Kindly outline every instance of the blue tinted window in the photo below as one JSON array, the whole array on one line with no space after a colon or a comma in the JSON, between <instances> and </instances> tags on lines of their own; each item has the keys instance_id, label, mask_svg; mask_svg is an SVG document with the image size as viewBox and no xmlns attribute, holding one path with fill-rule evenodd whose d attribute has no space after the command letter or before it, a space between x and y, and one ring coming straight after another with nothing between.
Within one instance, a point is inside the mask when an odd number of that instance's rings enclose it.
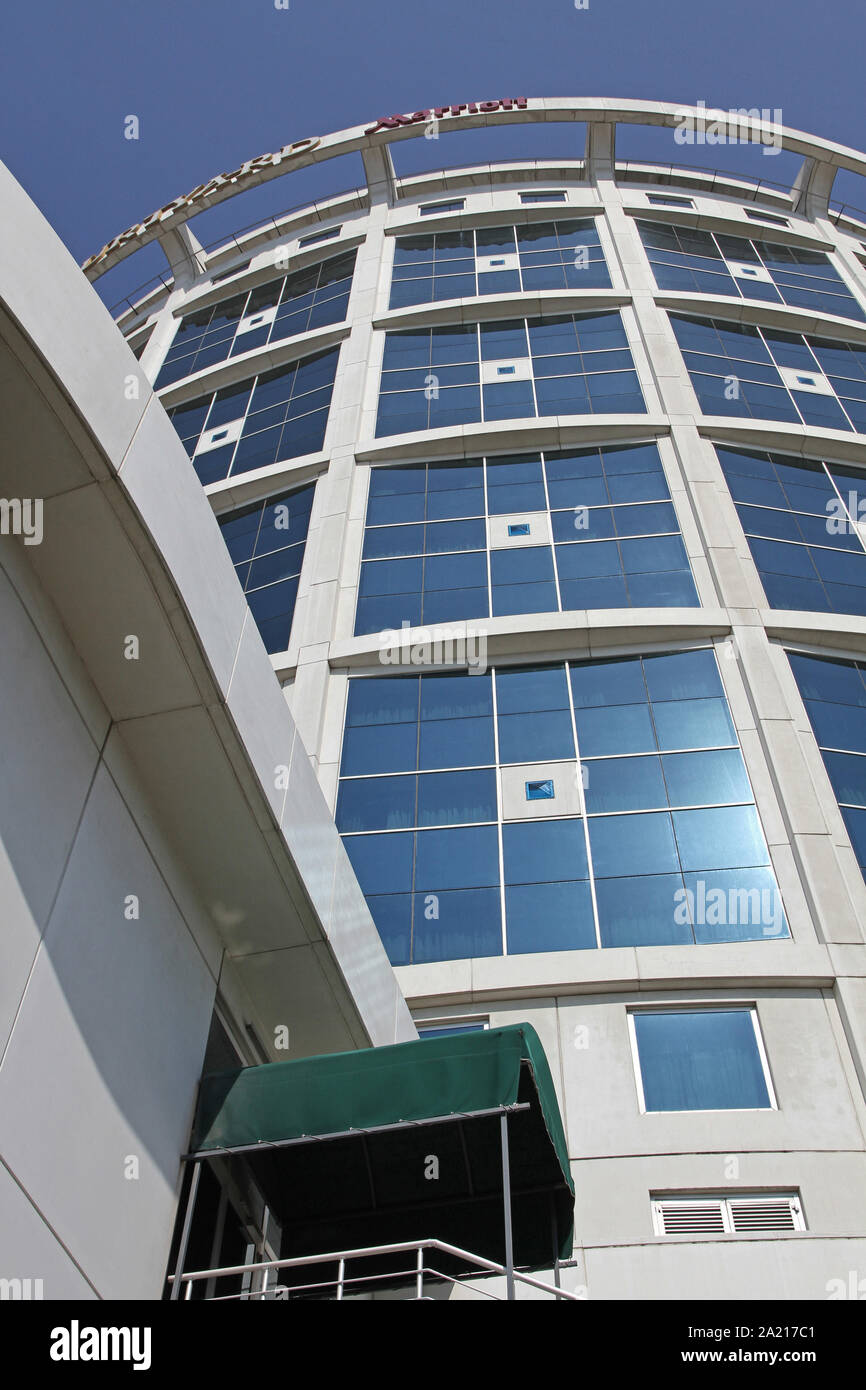
<instances>
[{"instance_id":1,"label":"blue tinted window","mask_svg":"<svg viewBox=\"0 0 866 1390\"><path fill-rule=\"evenodd\" d=\"M479 677L457 673L351 679L337 817L348 844L382 839L383 847L351 851L394 960L417 961L499 951L499 894L505 892L507 949L517 951L749 940L788 936L787 924L736 737L710 649L496 670ZM853 749L835 757L827 748L830 773L853 802L851 835L866 850L866 826L856 821L861 802L866 813L866 777L860 780ZM581 786L586 818L543 815L544 790ZM493 707L498 711L498 762L529 765L498 804ZM810 676L812 695L850 686L850 673L834 683L833 663ZM866 735L866 704L833 707L862 720ZM476 933L466 913L474 893L480 910ZM398 872L390 877L387 849L393 843ZM541 800L523 800L523 789L537 787ZM407 894L412 897L412 929L407 939ZM439 914L452 901L453 923ZM538 819L513 820L534 810Z\"/></svg>"},{"instance_id":2,"label":"blue tinted window","mask_svg":"<svg viewBox=\"0 0 866 1390\"><path fill-rule=\"evenodd\" d=\"M859 808L866 803L866 738L866 689L863 664L856 662L814 657L790 652L789 658L837 800L858 862L866 877L866 816Z\"/></svg>"},{"instance_id":3,"label":"blue tinted window","mask_svg":"<svg viewBox=\"0 0 866 1390\"><path fill-rule=\"evenodd\" d=\"M347 705L347 725L373 725L385 723L400 723L410 720L414 722L418 717L419 689L420 684L418 676L372 677L350 681Z\"/></svg>"},{"instance_id":4,"label":"blue tinted window","mask_svg":"<svg viewBox=\"0 0 866 1390\"><path fill-rule=\"evenodd\" d=\"M493 763L494 757L493 718L480 717L476 718L444 719L422 723L420 729L420 768L445 768L453 766L471 766Z\"/></svg>"},{"instance_id":5,"label":"blue tinted window","mask_svg":"<svg viewBox=\"0 0 866 1390\"><path fill-rule=\"evenodd\" d=\"M750 867L769 864L769 856L754 806L733 806L707 809L673 812L673 820L682 868L686 871L734 866Z\"/></svg>"},{"instance_id":6,"label":"blue tinted window","mask_svg":"<svg viewBox=\"0 0 866 1390\"><path fill-rule=\"evenodd\" d=\"M197 310L180 320L175 339L155 383L157 389L237 354L330 323L340 322L345 319L356 253L352 250L313 266L236 295L204 310ZM255 315L278 304L279 308L273 318L260 327L256 326Z\"/></svg>"},{"instance_id":7,"label":"blue tinted window","mask_svg":"<svg viewBox=\"0 0 866 1390\"><path fill-rule=\"evenodd\" d=\"M544 820L507 824L502 828L506 884L522 884L587 878L588 873L583 823L580 819Z\"/></svg>"},{"instance_id":8,"label":"blue tinted window","mask_svg":"<svg viewBox=\"0 0 866 1390\"><path fill-rule=\"evenodd\" d=\"M690 919L697 943L715 943L780 938L789 935L779 890L772 871L769 867L745 867L728 870L705 870L684 873L685 890L688 896L686 912L680 912L679 917Z\"/></svg>"},{"instance_id":9,"label":"blue tinted window","mask_svg":"<svg viewBox=\"0 0 866 1390\"><path fill-rule=\"evenodd\" d=\"M866 807L866 758L861 754L834 752L825 752L824 761L839 802Z\"/></svg>"},{"instance_id":10,"label":"blue tinted window","mask_svg":"<svg viewBox=\"0 0 866 1390\"><path fill-rule=\"evenodd\" d=\"M518 226L509 225L425 236L399 237L396 241L390 307L461 297L547 288L607 288L611 284L593 219L584 219ZM494 258L515 254L515 231L520 252L520 269L498 268ZM564 201L564 193L520 194L523 201ZM433 204L432 212L454 211L459 204ZM574 251L578 246L584 253L578 261Z\"/></svg>"},{"instance_id":11,"label":"blue tinted window","mask_svg":"<svg viewBox=\"0 0 866 1390\"><path fill-rule=\"evenodd\" d=\"M504 669L497 670L497 703L500 716L515 713L568 708L567 679L565 665Z\"/></svg>"},{"instance_id":12,"label":"blue tinted window","mask_svg":"<svg viewBox=\"0 0 866 1390\"><path fill-rule=\"evenodd\" d=\"M644 658L644 667L649 697L653 702L658 701L693 699L701 697L722 696L723 690L714 656L708 648L693 651L677 652Z\"/></svg>"},{"instance_id":13,"label":"blue tinted window","mask_svg":"<svg viewBox=\"0 0 866 1390\"><path fill-rule=\"evenodd\" d=\"M863 479L857 471L773 454L757 455L719 449L719 456L770 605L776 607L860 614L866 612L866 556L855 526L859 513L859 487ZM749 504L762 501L772 505L772 509ZM759 465L762 471L760 478L755 476Z\"/></svg>"},{"instance_id":14,"label":"blue tinted window","mask_svg":"<svg viewBox=\"0 0 866 1390\"><path fill-rule=\"evenodd\" d=\"M535 762L574 756L574 742L569 711L550 711L512 715L499 715L499 729L500 759L503 763Z\"/></svg>"},{"instance_id":15,"label":"blue tinted window","mask_svg":"<svg viewBox=\"0 0 866 1390\"><path fill-rule=\"evenodd\" d=\"M824 254L813 252L799 253L791 248L766 242L674 227L663 227L654 222L637 222L658 287L763 299L795 306L811 307L857 319L864 318L862 310ZM771 284L730 272L731 268L721 257L729 261L750 263L769 272ZM809 267L808 278L791 271L791 265L800 263ZM794 259L798 254L810 258L801 263ZM761 216L760 220L771 221L775 219ZM709 268L718 273L707 274ZM651 202L664 200L650 198Z\"/></svg>"},{"instance_id":16,"label":"blue tinted window","mask_svg":"<svg viewBox=\"0 0 866 1390\"><path fill-rule=\"evenodd\" d=\"M344 832L410 827L416 823L416 779L412 777L399 777L391 778L375 777L346 780L341 783L336 816L338 829Z\"/></svg>"},{"instance_id":17,"label":"blue tinted window","mask_svg":"<svg viewBox=\"0 0 866 1390\"><path fill-rule=\"evenodd\" d=\"M771 1104L752 1020L750 1009L708 1010L633 1013L646 1110L653 1111L750 1109L769 1108Z\"/></svg>"},{"instance_id":18,"label":"blue tinted window","mask_svg":"<svg viewBox=\"0 0 866 1390\"><path fill-rule=\"evenodd\" d=\"M428 773L418 778L418 801L417 824L422 825L438 825L495 820L497 812L495 773L491 770Z\"/></svg>"},{"instance_id":19,"label":"blue tinted window","mask_svg":"<svg viewBox=\"0 0 866 1390\"><path fill-rule=\"evenodd\" d=\"M670 815L666 813L592 817L589 822L590 840L594 870L597 878L664 873L678 870L679 866Z\"/></svg>"},{"instance_id":20,"label":"blue tinted window","mask_svg":"<svg viewBox=\"0 0 866 1390\"><path fill-rule=\"evenodd\" d=\"M459 326L437 327L421 332L403 330L386 334L376 433L380 436L481 420L482 407L485 420L552 414L598 412L645 413L645 406L618 311L597 315L578 315L546 320L495 320ZM483 408L478 385L481 362L503 364L502 381L496 373L483 387ZM509 369L515 360L525 360L531 354L536 387L534 396L530 379ZM414 303L430 291L411 289L418 281L400 282L399 299ZM464 284L449 285L441 281L443 292L449 297L466 289ZM436 282L428 281L437 297ZM501 289L501 283L482 288ZM448 371L460 364L458 374Z\"/></svg>"},{"instance_id":21,"label":"blue tinted window","mask_svg":"<svg viewBox=\"0 0 866 1390\"><path fill-rule=\"evenodd\" d=\"M420 717L423 721L492 715L493 710L491 674L474 674L468 679L463 675L424 674L421 682L420 703Z\"/></svg>"},{"instance_id":22,"label":"blue tinted window","mask_svg":"<svg viewBox=\"0 0 866 1390\"><path fill-rule=\"evenodd\" d=\"M414 847L414 834L395 834L347 836L343 842L363 892L368 895L409 892L412 886Z\"/></svg>"},{"instance_id":23,"label":"blue tinted window","mask_svg":"<svg viewBox=\"0 0 866 1390\"><path fill-rule=\"evenodd\" d=\"M412 936L412 962L419 963L448 959L460 959L498 955L502 952L502 931L500 896L498 888L477 889L415 894Z\"/></svg>"},{"instance_id":24,"label":"blue tinted window","mask_svg":"<svg viewBox=\"0 0 866 1390\"><path fill-rule=\"evenodd\" d=\"M412 894L391 894L381 896L367 895L367 902L370 912L390 961L396 966L410 963L411 951ZM359 841L347 840L347 847Z\"/></svg>"},{"instance_id":25,"label":"blue tinted window","mask_svg":"<svg viewBox=\"0 0 866 1390\"><path fill-rule=\"evenodd\" d=\"M171 415L204 484L321 449L327 424L329 404L340 351L336 347L218 391ZM207 432L230 422L243 421L239 439L212 449L207 448L207 434L201 445L197 434L192 433L196 419L202 420L206 412Z\"/></svg>"},{"instance_id":26,"label":"blue tinted window","mask_svg":"<svg viewBox=\"0 0 866 1390\"><path fill-rule=\"evenodd\" d=\"M676 914L677 895L682 889L682 881L678 873L624 878L601 878L595 883L602 945L606 947L641 946L667 944L690 944L693 940L691 927L683 914Z\"/></svg>"},{"instance_id":27,"label":"blue tinted window","mask_svg":"<svg viewBox=\"0 0 866 1390\"><path fill-rule=\"evenodd\" d=\"M604 708L590 708L576 711L577 728L582 754L587 757L609 754L634 753L656 751L656 741L648 706L634 704Z\"/></svg>"},{"instance_id":28,"label":"blue tinted window","mask_svg":"<svg viewBox=\"0 0 866 1390\"><path fill-rule=\"evenodd\" d=\"M304 556L305 544L315 488L311 486L269 497L264 502L224 514L218 518L221 530L266 648L270 653L288 649L298 583Z\"/></svg>"},{"instance_id":29,"label":"blue tinted window","mask_svg":"<svg viewBox=\"0 0 866 1390\"><path fill-rule=\"evenodd\" d=\"M813 374L819 371L825 348L822 340L804 335L675 314L669 315L702 408L706 413L783 420L829 428L860 431L866 425L859 388L842 377L828 376L836 396L797 390L796 385L788 387L778 369L791 368ZM826 345L834 354L841 345L831 343ZM855 304L852 316L863 317ZM849 349L854 358L859 350ZM780 298L786 291L781 285Z\"/></svg>"},{"instance_id":30,"label":"blue tinted window","mask_svg":"<svg viewBox=\"0 0 866 1390\"><path fill-rule=\"evenodd\" d=\"M661 760L670 804L674 806L696 806L715 803L729 803L751 800L751 789L739 749L720 750L665 755Z\"/></svg>"},{"instance_id":31,"label":"blue tinted window","mask_svg":"<svg viewBox=\"0 0 866 1390\"><path fill-rule=\"evenodd\" d=\"M415 769L417 762L417 725L411 724L347 727L344 737L342 767L343 775L350 776L380 772L411 771Z\"/></svg>"},{"instance_id":32,"label":"blue tinted window","mask_svg":"<svg viewBox=\"0 0 866 1390\"><path fill-rule=\"evenodd\" d=\"M597 759L584 765L587 777L586 804L588 813L659 808L668 805L660 758L648 757Z\"/></svg>"},{"instance_id":33,"label":"blue tinted window","mask_svg":"<svg viewBox=\"0 0 866 1390\"><path fill-rule=\"evenodd\" d=\"M659 745L662 750L721 746L736 743L736 735L725 699L711 699L684 700L653 704L653 713Z\"/></svg>"},{"instance_id":34,"label":"blue tinted window","mask_svg":"<svg viewBox=\"0 0 866 1390\"><path fill-rule=\"evenodd\" d=\"M669 496L655 443L618 447L524 454L423 465L379 466L371 474L356 633L372 632L407 622L418 624L513 614L623 606L692 606L698 601L672 503ZM548 545L488 548L486 517L508 516L507 535L528 534L542 541L546 527L532 516L548 511L548 501L555 510L550 513L553 534L558 543L555 565ZM406 560L425 554L430 558L421 570L396 565L377 571L376 562ZM669 532L657 541L643 538L652 533ZM473 557L452 562L450 557L458 552ZM397 601L382 601L399 593L406 595Z\"/></svg>"},{"instance_id":35,"label":"blue tinted window","mask_svg":"<svg viewBox=\"0 0 866 1390\"><path fill-rule=\"evenodd\" d=\"M572 665L571 680L575 708L583 708L646 702L647 692L640 658L627 658Z\"/></svg>"},{"instance_id":36,"label":"blue tinted window","mask_svg":"<svg viewBox=\"0 0 866 1390\"><path fill-rule=\"evenodd\" d=\"M418 833L417 840L415 878L415 891L436 891L455 888L470 888L498 885L499 879L497 830L493 825L450 830L430 830Z\"/></svg>"},{"instance_id":37,"label":"blue tinted window","mask_svg":"<svg viewBox=\"0 0 866 1390\"><path fill-rule=\"evenodd\" d=\"M597 946L589 885L585 882L549 882L537 884L505 887L508 952L512 954L578 949L591 949Z\"/></svg>"}]
</instances>

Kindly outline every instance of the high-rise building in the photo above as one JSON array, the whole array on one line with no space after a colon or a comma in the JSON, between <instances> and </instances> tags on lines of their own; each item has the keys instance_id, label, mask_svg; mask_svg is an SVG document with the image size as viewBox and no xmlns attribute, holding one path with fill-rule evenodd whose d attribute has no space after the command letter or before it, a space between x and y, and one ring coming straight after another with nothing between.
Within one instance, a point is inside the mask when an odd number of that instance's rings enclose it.
<instances>
[{"instance_id":1,"label":"high-rise building","mask_svg":"<svg viewBox=\"0 0 866 1390\"><path fill-rule=\"evenodd\" d=\"M174 862L206 927L162 1008L177 1031L191 990L199 1003L170 1106L161 1086L169 1055L145 1074L122 1047L102 1100L121 1142L125 1070L135 1073L164 1144L151 1245L130 1287L159 1294L179 1184L170 1164L189 1151L194 1090L218 978L222 979L205 1072L411 1039L453 1039L529 1023L543 1043L562 1120L575 1196L573 1259L542 1277L592 1298L830 1298L866 1263L866 448L866 216L831 202L836 170L866 175L866 155L772 124L759 112L718 113L646 102L514 98L424 110L284 147L175 200L86 263L91 281L156 240L171 268L117 316L139 371L79 275L71 342L53 377L74 410L91 403L106 438L87 478L46 487L46 540L28 556L46 594L31 605L54 603L93 684L90 737L112 729L127 761L114 786L138 830L179 914L168 951L192 928L160 856ZM196 214L268 180L350 152L362 156L366 186L270 220L206 250L189 225ZM570 121L575 158L462 166L397 177L391 145L483 126ZM634 124L666 128L672 145L738 142L803 158L792 187L730 173L618 160L615 135ZM234 1182L229 1158L204 1170L198 1224L174 1239L186 1270L248 1264L253 1250L236 1215L266 1170ZM92 1233L64 1237L71 1190L54 1220L40 1200L41 1175L18 1145L7 1169L98 1293L114 1297L123 1282ZM384 1245L394 1232L358 1206L290 1240L260 1242L269 1258ZM158 664L125 662L117 646L139 631L118 599L134 564L151 577ZM29 1035L60 1002L27 1005L37 972L22 963L3 1064L21 1098ZM11 313L43 356L60 333L35 289L10 279ZM195 1135L235 1156L247 1131L215 1105ZM89 989L133 967L87 937ZM112 398L95 351L75 360L90 325L111 366ZM65 1065L43 1038L45 1100ZM61 1110L33 1127L43 1141L72 1121ZM123 902L138 891L127 873L114 884L123 940ZM145 380L133 408L118 382ZM148 947L141 968L157 975L161 951ZM111 601L115 630L95 621Z\"/></svg>"}]
</instances>

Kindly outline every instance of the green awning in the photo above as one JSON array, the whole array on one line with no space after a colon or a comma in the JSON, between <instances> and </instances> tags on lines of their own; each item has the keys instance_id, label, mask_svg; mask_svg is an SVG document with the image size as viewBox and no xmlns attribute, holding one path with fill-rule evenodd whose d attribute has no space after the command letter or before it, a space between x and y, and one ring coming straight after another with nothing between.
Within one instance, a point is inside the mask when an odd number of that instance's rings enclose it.
<instances>
[{"instance_id":1,"label":"green awning","mask_svg":"<svg viewBox=\"0 0 866 1390\"><path fill-rule=\"evenodd\" d=\"M524 1267L550 1266L555 1248L563 1259L571 1255L574 1192L564 1131L546 1055L532 1026L524 1024L204 1076L191 1143L193 1156L228 1157L247 1163L284 1230L283 1257L433 1237L503 1262L502 1183L499 1112L503 1106L528 1105L508 1116L515 1263Z\"/></svg>"}]
</instances>

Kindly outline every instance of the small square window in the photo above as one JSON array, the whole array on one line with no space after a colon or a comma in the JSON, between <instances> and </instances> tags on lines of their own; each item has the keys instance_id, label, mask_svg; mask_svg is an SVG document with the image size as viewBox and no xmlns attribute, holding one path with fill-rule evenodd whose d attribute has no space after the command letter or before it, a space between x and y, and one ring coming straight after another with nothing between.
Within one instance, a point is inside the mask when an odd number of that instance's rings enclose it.
<instances>
[{"instance_id":1,"label":"small square window","mask_svg":"<svg viewBox=\"0 0 866 1390\"><path fill-rule=\"evenodd\" d=\"M553 779L546 779L535 781L529 781L525 783L525 793L527 801L534 801L546 799L554 799L554 784Z\"/></svg>"},{"instance_id":2,"label":"small square window","mask_svg":"<svg viewBox=\"0 0 866 1390\"><path fill-rule=\"evenodd\" d=\"M801 374L797 374L796 379L797 383L811 386L815 386L815 377Z\"/></svg>"},{"instance_id":3,"label":"small square window","mask_svg":"<svg viewBox=\"0 0 866 1390\"><path fill-rule=\"evenodd\" d=\"M422 216L427 216L462 211L465 205L465 199L458 199L420 205L418 213Z\"/></svg>"},{"instance_id":4,"label":"small square window","mask_svg":"<svg viewBox=\"0 0 866 1390\"><path fill-rule=\"evenodd\" d=\"M416 1021L416 1026L420 1039L439 1037L457 1036L464 1034L489 1030L489 1019L462 1019L458 1017L450 1021Z\"/></svg>"},{"instance_id":5,"label":"small square window","mask_svg":"<svg viewBox=\"0 0 866 1390\"><path fill-rule=\"evenodd\" d=\"M497 375L501 376L504 375L511 375L515 374L516 370L515 366L513 365L501 366L497 367Z\"/></svg>"},{"instance_id":6,"label":"small square window","mask_svg":"<svg viewBox=\"0 0 866 1390\"><path fill-rule=\"evenodd\" d=\"M659 194L648 194L647 199L650 204L654 206L669 206L690 208L694 208L694 203L692 199L675 195Z\"/></svg>"},{"instance_id":7,"label":"small square window","mask_svg":"<svg viewBox=\"0 0 866 1390\"><path fill-rule=\"evenodd\" d=\"M530 536L530 523L527 522L508 524L508 536Z\"/></svg>"},{"instance_id":8,"label":"small square window","mask_svg":"<svg viewBox=\"0 0 866 1390\"><path fill-rule=\"evenodd\" d=\"M753 209L745 209L745 215L752 220L764 222L784 227L788 227L789 223L788 219L780 216Z\"/></svg>"},{"instance_id":9,"label":"small square window","mask_svg":"<svg viewBox=\"0 0 866 1390\"><path fill-rule=\"evenodd\" d=\"M340 225L326 230L310 234L299 239L298 245L301 248L335 238L339 235L342 229Z\"/></svg>"},{"instance_id":10,"label":"small square window","mask_svg":"<svg viewBox=\"0 0 866 1390\"><path fill-rule=\"evenodd\" d=\"M252 258L251 257L226 269L218 272L211 275L211 283L215 284L219 283L240 273L249 266Z\"/></svg>"}]
</instances>

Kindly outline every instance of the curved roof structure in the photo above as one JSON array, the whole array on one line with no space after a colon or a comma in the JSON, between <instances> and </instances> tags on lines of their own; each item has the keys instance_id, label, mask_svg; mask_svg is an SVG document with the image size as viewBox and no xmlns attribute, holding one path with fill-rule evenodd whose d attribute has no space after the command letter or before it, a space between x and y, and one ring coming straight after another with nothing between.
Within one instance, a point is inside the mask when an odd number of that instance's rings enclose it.
<instances>
[{"instance_id":1,"label":"curved roof structure","mask_svg":"<svg viewBox=\"0 0 866 1390\"><path fill-rule=\"evenodd\" d=\"M739 108L726 111L697 105L586 97L513 97L434 107L382 117L372 123L329 134L301 138L273 152L250 158L235 170L219 174L189 192L175 198L111 240L84 263L83 270L93 281L151 242L160 241L172 266L178 263L180 240L188 256L201 249L185 228L192 217L264 183L342 155L360 153L364 163L367 197L372 200L383 195L394 201L397 182L389 145L418 136L432 119L442 134L492 125L572 121L586 124L585 148L580 157L587 167L614 164L618 125L644 125L680 129L690 128L694 133L774 145L802 157L802 164L790 190L791 207L815 214L827 211L836 173L840 168L866 177L866 155L854 149L774 122L775 111Z\"/></svg>"}]
</instances>

